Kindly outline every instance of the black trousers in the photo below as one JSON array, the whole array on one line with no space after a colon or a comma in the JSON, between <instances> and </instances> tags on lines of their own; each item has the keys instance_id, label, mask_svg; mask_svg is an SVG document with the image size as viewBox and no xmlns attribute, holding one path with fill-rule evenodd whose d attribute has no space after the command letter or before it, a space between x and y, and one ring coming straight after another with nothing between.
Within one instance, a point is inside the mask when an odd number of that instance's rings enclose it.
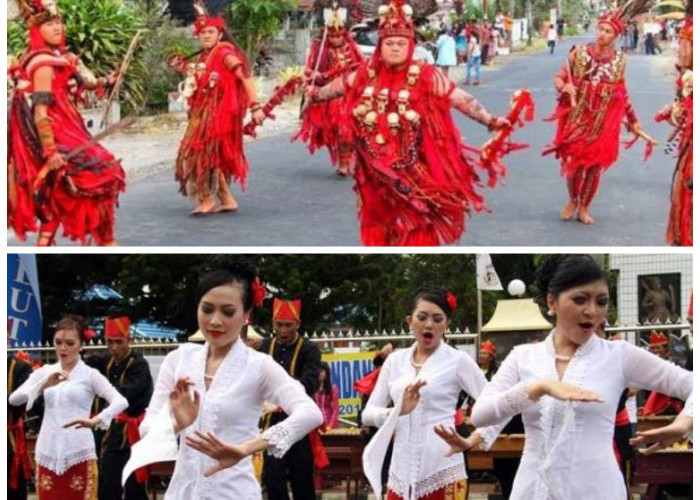
<instances>
[{"instance_id":1,"label":"black trousers","mask_svg":"<svg viewBox=\"0 0 700 500\"><path fill-rule=\"evenodd\" d=\"M27 485L26 480L24 477L24 472L22 467L20 466L18 473L17 489L11 489L9 483L9 479L11 468L12 458L15 455L9 452L7 453L8 485L7 491L8 493L7 500L27 500Z\"/></svg>"},{"instance_id":2,"label":"black trousers","mask_svg":"<svg viewBox=\"0 0 700 500\"><path fill-rule=\"evenodd\" d=\"M104 450L99 462L99 485L98 496L99 500L148 500L146 484L139 484L136 480L135 473L129 478L124 488L122 488L121 479L123 469L130 456L130 448L122 450Z\"/></svg>"},{"instance_id":3,"label":"black trousers","mask_svg":"<svg viewBox=\"0 0 700 500\"><path fill-rule=\"evenodd\" d=\"M289 500L287 481L290 481L294 500L315 500L314 471L314 461L309 438L306 436L292 446L284 456L280 459L274 457L269 454L264 455L263 482L266 487L268 500Z\"/></svg>"}]
</instances>

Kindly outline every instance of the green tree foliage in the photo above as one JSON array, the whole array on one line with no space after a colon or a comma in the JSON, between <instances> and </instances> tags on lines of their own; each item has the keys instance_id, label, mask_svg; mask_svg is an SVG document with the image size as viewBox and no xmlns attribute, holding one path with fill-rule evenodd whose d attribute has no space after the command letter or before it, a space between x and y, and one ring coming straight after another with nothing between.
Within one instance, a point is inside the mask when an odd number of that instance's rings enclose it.
<instances>
[{"instance_id":1,"label":"green tree foliage","mask_svg":"<svg viewBox=\"0 0 700 500\"><path fill-rule=\"evenodd\" d=\"M453 327L476 329L477 307L474 255L344 255L332 254L310 255L285 255L268 254L247 256L258 268L269 293L263 307L254 312L253 323L265 329L270 330L273 296L302 300L302 331L318 331L340 326L349 326L357 330L399 330L406 327L405 318L411 312L413 295L418 287L430 284L445 286L458 297L459 307L452 320ZM51 325L64 313L72 312L94 317L105 312L105 305L98 302L86 303L81 300L82 293L94 284L109 285L125 297L121 304L109 304L109 313L127 313L133 320L149 319L190 332L196 331L196 305L193 301L199 269L208 256L195 254L175 255L132 254L126 255L38 255L40 289L45 326ZM504 286L514 277L531 284L535 265L533 255L493 255L492 260ZM505 297L505 292L483 292L484 322L492 315L497 300Z\"/></svg>"},{"instance_id":2,"label":"green tree foliage","mask_svg":"<svg viewBox=\"0 0 700 500\"><path fill-rule=\"evenodd\" d=\"M123 113L132 115L135 111L152 110L161 111L167 109L167 93L176 89L179 78L177 74L166 69L165 58L173 52L193 53L196 48L189 30L179 29L174 22L161 15L158 7L148 7L148 2L126 2L119 0L60 0L59 5L66 28L68 50L79 55L86 66L98 76L107 74L120 66L132 38L138 30L143 30L137 49L125 76L120 98L124 105ZM25 22L8 22L8 53L18 57L26 48L27 39Z\"/></svg>"},{"instance_id":3,"label":"green tree foliage","mask_svg":"<svg viewBox=\"0 0 700 500\"><path fill-rule=\"evenodd\" d=\"M231 31L238 45L252 58L262 43L277 34L286 15L292 8L299 3L295 0L248 0L233 2L228 13L228 25L232 28Z\"/></svg>"}]
</instances>

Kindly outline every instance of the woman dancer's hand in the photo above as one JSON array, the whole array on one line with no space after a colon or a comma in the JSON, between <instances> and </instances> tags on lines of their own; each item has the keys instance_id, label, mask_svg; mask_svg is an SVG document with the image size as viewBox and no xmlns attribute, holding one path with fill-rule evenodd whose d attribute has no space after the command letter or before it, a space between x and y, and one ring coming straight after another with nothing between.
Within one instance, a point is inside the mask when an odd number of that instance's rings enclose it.
<instances>
[{"instance_id":1,"label":"woman dancer's hand","mask_svg":"<svg viewBox=\"0 0 700 500\"><path fill-rule=\"evenodd\" d=\"M220 440L210 432L204 433L196 431L194 436L186 436L186 444L192 448L219 462L217 464L205 470L204 476L208 477L224 469L235 466L241 460L252 453L245 444L235 445L228 444Z\"/></svg>"},{"instance_id":2,"label":"woman dancer's hand","mask_svg":"<svg viewBox=\"0 0 700 500\"><path fill-rule=\"evenodd\" d=\"M190 387L195 384L188 378L181 378L176 383L175 387L170 394L170 404L175 424L175 432L178 433L188 427L196 420L200 406L200 394L195 389L193 397L190 394Z\"/></svg>"},{"instance_id":3,"label":"woman dancer's hand","mask_svg":"<svg viewBox=\"0 0 700 500\"><path fill-rule=\"evenodd\" d=\"M663 449L682 439L693 430L693 419L684 415L679 415L672 423L666 426L637 433L635 437L629 440L631 445L638 446L645 444L652 444L648 447L641 453L647 455Z\"/></svg>"},{"instance_id":4,"label":"woman dancer's hand","mask_svg":"<svg viewBox=\"0 0 700 500\"><path fill-rule=\"evenodd\" d=\"M42 387L42 391L43 391L69 379L69 375L65 372L57 372L50 375Z\"/></svg>"},{"instance_id":5,"label":"woman dancer's hand","mask_svg":"<svg viewBox=\"0 0 700 500\"><path fill-rule=\"evenodd\" d=\"M97 428L100 423L100 419L98 417L94 417L91 419L78 419L70 422L63 425L63 428L72 428L77 429L86 428L93 429Z\"/></svg>"},{"instance_id":6,"label":"woman dancer's hand","mask_svg":"<svg viewBox=\"0 0 700 500\"><path fill-rule=\"evenodd\" d=\"M601 396L594 392L575 385L553 380L545 380L529 386L526 390L531 400L537 400L544 395L548 395L556 399L564 401L599 402L605 402Z\"/></svg>"},{"instance_id":7,"label":"woman dancer's hand","mask_svg":"<svg viewBox=\"0 0 700 500\"><path fill-rule=\"evenodd\" d=\"M470 450L481 443L484 440L478 432L473 432L467 439L458 434L454 428L450 427L449 428L442 425L434 426L434 432L450 446L450 448L444 456L449 457L455 454Z\"/></svg>"},{"instance_id":8,"label":"woman dancer's hand","mask_svg":"<svg viewBox=\"0 0 700 500\"><path fill-rule=\"evenodd\" d=\"M406 415L412 412L417 406L420 400L420 395L419 390L428 383L423 380L417 380L417 381L407 386L404 392L402 404L400 412L400 416Z\"/></svg>"}]
</instances>

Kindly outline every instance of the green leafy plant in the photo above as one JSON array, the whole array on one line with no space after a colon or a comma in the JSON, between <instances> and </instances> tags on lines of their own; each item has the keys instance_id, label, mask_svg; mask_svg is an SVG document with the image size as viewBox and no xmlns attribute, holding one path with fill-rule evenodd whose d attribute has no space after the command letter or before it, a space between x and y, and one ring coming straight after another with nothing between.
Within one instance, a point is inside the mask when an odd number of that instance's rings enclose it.
<instances>
[{"instance_id":1,"label":"green leafy plant","mask_svg":"<svg viewBox=\"0 0 700 500\"><path fill-rule=\"evenodd\" d=\"M231 32L239 46L252 59L262 43L275 35L279 30L282 22L289 11L297 4L297 0L247 0L234 2L231 6L228 15L228 25L232 27Z\"/></svg>"}]
</instances>

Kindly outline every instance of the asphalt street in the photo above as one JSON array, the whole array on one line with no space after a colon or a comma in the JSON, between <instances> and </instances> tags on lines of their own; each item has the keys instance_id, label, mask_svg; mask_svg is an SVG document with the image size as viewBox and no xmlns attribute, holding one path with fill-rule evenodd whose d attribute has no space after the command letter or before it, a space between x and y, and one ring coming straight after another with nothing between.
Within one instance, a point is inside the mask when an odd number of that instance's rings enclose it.
<instances>
[{"instance_id":1,"label":"asphalt street","mask_svg":"<svg viewBox=\"0 0 700 500\"><path fill-rule=\"evenodd\" d=\"M464 246L663 246L669 204L668 197L674 160L663 152L662 143L650 161L642 163L643 145L638 143L632 150L623 150L617 164L603 176L599 193L591 208L596 224L592 226L558 220L558 212L567 200L565 181L560 177L558 164L552 157L540 157L540 150L553 138L555 124L542 121L554 109L555 97L552 80L572 43L587 42L586 37L564 41L551 57L547 52L514 58L498 70L485 73L482 86L464 88L461 76L460 86L473 94L493 113L506 114L510 92L523 86L530 89L538 107L536 121L514 134L513 141L531 143L530 149L513 153L505 160L509 171L504 183L493 189L482 188L491 212L476 214L470 218L467 231L459 243ZM324 150L311 157L301 143L290 143L290 133L247 143L246 148L251 167L248 186L244 194L234 188L241 209L233 214L220 214L197 218L189 216L192 202L178 194L171 168L130 184L120 199L117 224L117 240L123 246L360 246L353 181L335 176ZM637 114L649 133L661 140L669 133L668 126L654 123L653 118L658 109L672 101L673 83L672 74L661 77L658 63L648 56L633 53L628 60L627 82ZM486 129L454 111L455 120L467 144L479 145L489 137ZM19 243L10 237L10 245Z\"/></svg>"}]
</instances>

